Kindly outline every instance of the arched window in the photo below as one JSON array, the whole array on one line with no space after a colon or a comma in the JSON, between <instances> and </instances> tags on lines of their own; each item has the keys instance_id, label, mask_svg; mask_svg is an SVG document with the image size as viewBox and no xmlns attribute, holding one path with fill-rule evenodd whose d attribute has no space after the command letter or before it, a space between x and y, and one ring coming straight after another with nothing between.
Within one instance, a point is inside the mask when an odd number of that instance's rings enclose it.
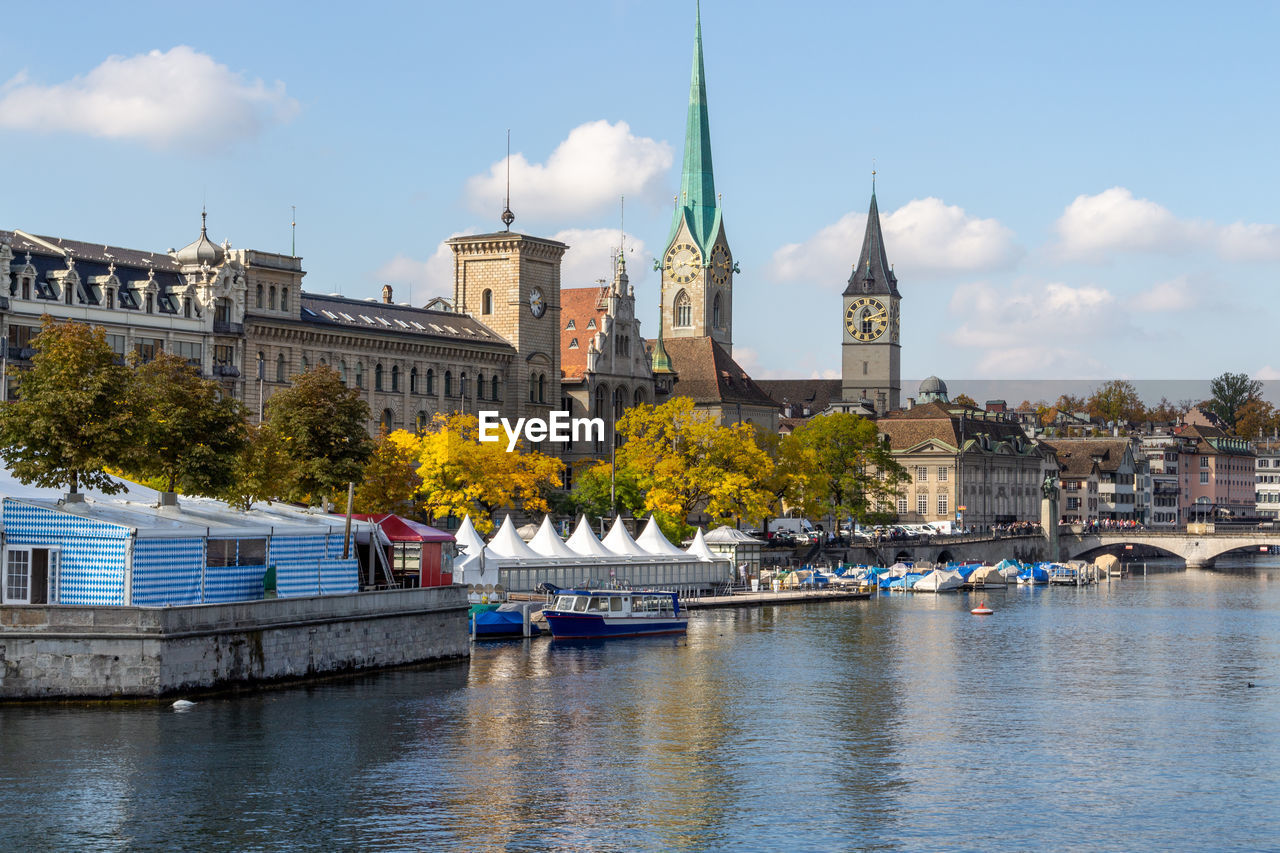
<instances>
[{"instance_id":1,"label":"arched window","mask_svg":"<svg viewBox=\"0 0 1280 853\"><path fill-rule=\"evenodd\" d=\"M477 375L477 382L476 399L481 400L485 399L485 385L483 375L482 373Z\"/></svg>"},{"instance_id":2,"label":"arched window","mask_svg":"<svg viewBox=\"0 0 1280 853\"><path fill-rule=\"evenodd\" d=\"M536 374L530 374L529 383L529 402L537 402L537 378Z\"/></svg>"},{"instance_id":3,"label":"arched window","mask_svg":"<svg viewBox=\"0 0 1280 853\"><path fill-rule=\"evenodd\" d=\"M462 372L459 377L458 388L458 396L465 399L468 388L467 382L468 382L466 373Z\"/></svg>"},{"instance_id":4,"label":"arched window","mask_svg":"<svg viewBox=\"0 0 1280 853\"><path fill-rule=\"evenodd\" d=\"M310 370L310 365L309 360L307 356L303 355L301 358L301 369L304 374Z\"/></svg>"},{"instance_id":5,"label":"arched window","mask_svg":"<svg viewBox=\"0 0 1280 853\"><path fill-rule=\"evenodd\" d=\"M288 311L288 288L282 288L280 292L280 311Z\"/></svg>"},{"instance_id":6,"label":"arched window","mask_svg":"<svg viewBox=\"0 0 1280 853\"><path fill-rule=\"evenodd\" d=\"M625 410L626 398L625 388L619 387L615 391L613 397L613 417L615 422L621 419Z\"/></svg>"},{"instance_id":7,"label":"arched window","mask_svg":"<svg viewBox=\"0 0 1280 853\"><path fill-rule=\"evenodd\" d=\"M634 392L633 399L633 405L639 406L645 402L644 392L641 388L637 387Z\"/></svg>"},{"instance_id":8,"label":"arched window","mask_svg":"<svg viewBox=\"0 0 1280 853\"><path fill-rule=\"evenodd\" d=\"M416 430L419 434L425 432L430 421L430 419L426 411L418 411L415 424Z\"/></svg>"},{"instance_id":9,"label":"arched window","mask_svg":"<svg viewBox=\"0 0 1280 853\"><path fill-rule=\"evenodd\" d=\"M389 433L393 430L394 414L391 409L384 409L380 419L380 425L381 429Z\"/></svg>"},{"instance_id":10,"label":"arched window","mask_svg":"<svg viewBox=\"0 0 1280 853\"><path fill-rule=\"evenodd\" d=\"M185 318L189 318L192 316L191 311L191 301L189 297L183 297L183 313Z\"/></svg>"},{"instance_id":11,"label":"arched window","mask_svg":"<svg viewBox=\"0 0 1280 853\"><path fill-rule=\"evenodd\" d=\"M409 376L409 392L412 394L418 394L418 372L416 366L411 368Z\"/></svg>"},{"instance_id":12,"label":"arched window","mask_svg":"<svg viewBox=\"0 0 1280 853\"><path fill-rule=\"evenodd\" d=\"M594 410L594 417L603 417L605 413L608 392L606 387L602 385L596 388Z\"/></svg>"},{"instance_id":13,"label":"arched window","mask_svg":"<svg viewBox=\"0 0 1280 853\"><path fill-rule=\"evenodd\" d=\"M341 380L345 385L348 381L348 369L345 360L341 360L339 371Z\"/></svg>"},{"instance_id":14,"label":"arched window","mask_svg":"<svg viewBox=\"0 0 1280 853\"><path fill-rule=\"evenodd\" d=\"M270 287L269 294L269 307L272 311L276 309L276 288L274 285Z\"/></svg>"},{"instance_id":15,"label":"arched window","mask_svg":"<svg viewBox=\"0 0 1280 853\"><path fill-rule=\"evenodd\" d=\"M692 303L691 299L686 291L682 290L677 295L674 302L674 326L679 327L688 327L692 325Z\"/></svg>"},{"instance_id":16,"label":"arched window","mask_svg":"<svg viewBox=\"0 0 1280 853\"><path fill-rule=\"evenodd\" d=\"M546 387L546 374L539 374L538 381L538 403L546 403L546 397L545 393Z\"/></svg>"},{"instance_id":17,"label":"arched window","mask_svg":"<svg viewBox=\"0 0 1280 853\"><path fill-rule=\"evenodd\" d=\"M259 283L256 288L256 308L261 309L264 307L264 287Z\"/></svg>"},{"instance_id":18,"label":"arched window","mask_svg":"<svg viewBox=\"0 0 1280 853\"><path fill-rule=\"evenodd\" d=\"M434 369L428 369L426 375L426 393L429 395L433 395L436 393L434 381L435 378Z\"/></svg>"},{"instance_id":19,"label":"arched window","mask_svg":"<svg viewBox=\"0 0 1280 853\"><path fill-rule=\"evenodd\" d=\"M374 389L377 391L383 391L383 368L381 363L376 363L374 370Z\"/></svg>"},{"instance_id":20,"label":"arched window","mask_svg":"<svg viewBox=\"0 0 1280 853\"><path fill-rule=\"evenodd\" d=\"M446 371L444 375L444 384L443 393L446 398L452 396L452 376L451 371Z\"/></svg>"},{"instance_id":21,"label":"arched window","mask_svg":"<svg viewBox=\"0 0 1280 853\"><path fill-rule=\"evenodd\" d=\"M863 308L860 317L860 328L861 334L866 335L872 334L872 323L871 319L872 313L869 308Z\"/></svg>"},{"instance_id":22,"label":"arched window","mask_svg":"<svg viewBox=\"0 0 1280 853\"><path fill-rule=\"evenodd\" d=\"M721 309L721 294L718 292L714 295L712 312L713 318L713 324L715 328L722 328Z\"/></svg>"},{"instance_id":23,"label":"arched window","mask_svg":"<svg viewBox=\"0 0 1280 853\"><path fill-rule=\"evenodd\" d=\"M500 398L500 387L498 375L494 375L491 379L491 399L497 402Z\"/></svg>"},{"instance_id":24,"label":"arched window","mask_svg":"<svg viewBox=\"0 0 1280 853\"><path fill-rule=\"evenodd\" d=\"M358 388L364 388L364 378L362 362L357 362L355 370L355 383Z\"/></svg>"},{"instance_id":25,"label":"arched window","mask_svg":"<svg viewBox=\"0 0 1280 853\"><path fill-rule=\"evenodd\" d=\"M286 381L286 367L285 356L281 353L277 355L276 364L276 382L282 383Z\"/></svg>"},{"instance_id":26,"label":"arched window","mask_svg":"<svg viewBox=\"0 0 1280 853\"><path fill-rule=\"evenodd\" d=\"M399 392L400 388L400 370L398 365L393 365L391 371L391 388L392 392Z\"/></svg>"},{"instance_id":27,"label":"arched window","mask_svg":"<svg viewBox=\"0 0 1280 853\"><path fill-rule=\"evenodd\" d=\"M485 289L482 294L482 315L489 315L493 313L493 293L491 289Z\"/></svg>"},{"instance_id":28,"label":"arched window","mask_svg":"<svg viewBox=\"0 0 1280 853\"><path fill-rule=\"evenodd\" d=\"M322 367L326 367L327 365L327 360L323 357L321 357L319 361L319 366Z\"/></svg>"}]
</instances>

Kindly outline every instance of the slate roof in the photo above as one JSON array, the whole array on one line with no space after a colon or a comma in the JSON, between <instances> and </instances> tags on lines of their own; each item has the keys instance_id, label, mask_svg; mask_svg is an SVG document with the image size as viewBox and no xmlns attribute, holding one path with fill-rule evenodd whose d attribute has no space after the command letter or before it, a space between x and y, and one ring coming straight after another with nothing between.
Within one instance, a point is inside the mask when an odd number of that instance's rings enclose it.
<instances>
[{"instance_id":1,"label":"slate roof","mask_svg":"<svg viewBox=\"0 0 1280 853\"><path fill-rule=\"evenodd\" d=\"M1247 440L1231 435L1225 430L1215 426L1199 424L1185 424L1174 429L1175 435L1195 441L1195 453L1206 455L1226 454L1233 455L1256 455L1256 452L1251 449Z\"/></svg>"},{"instance_id":2,"label":"slate roof","mask_svg":"<svg viewBox=\"0 0 1280 853\"><path fill-rule=\"evenodd\" d=\"M1128 439L1120 438L1084 438L1080 439L1051 439L1042 441L1054 450L1058 458L1060 472L1067 477L1087 477L1091 471L1094 457L1098 457L1098 471L1103 472L1114 473L1119 470L1129 445Z\"/></svg>"},{"instance_id":3,"label":"slate roof","mask_svg":"<svg viewBox=\"0 0 1280 853\"><path fill-rule=\"evenodd\" d=\"M584 288L561 289L560 310L561 334L560 338L561 368L565 379L580 379L586 372L588 346L591 339L599 332L606 312L609 286L593 286ZM579 343L577 348L569 349L574 338ZM595 328L587 328L591 320L595 321ZM567 328L572 320L574 329Z\"/></svg>"},{"instance_id":4,"label":"slate roof","mask_svg":"<svg viewBox=\"0 0 1280 853\"><path fill-rule=\"evenodd\" d=\"M719 344L709 337L664 339L664 346L678 375L673 395L690 397L698 404L739 404L760 405L776 408L778 404L758 386Z\"/></svg>"},{"instance_id":5,"label":"slate roof","mask_svg":"<svg viewBox=\"0 0 1280 853\"><path fill-rule=\"evenodd\" d=\"M313 326L357 330L362 333L375 333L405 335L432 340L436 343L464 343L468 346L485 346L508 351L514 351L510 344L495 332L468 315L344 297L310 294L303 292L299 312L301 321Z\"/></svg>"},{"instance_id":6,"label":"slate roof","mask_svg":"<svg viewBox=\"0 0 1280 853\"><path fill-rule=\"evenodd\" d=\"M964 409L963 438L966 446L970 446L981 436L987 436L994 442L1013 442L1013 446L1020 446L1024 454L1034 451L1035 445L1027 440L1018 424L993 417L985 417L981 410L946 405L936 401L915 406L909 409L888 413L877 421L878 430L889 437L893 450L904 450L931 439L940 441L952 447L960 446L962 431L960 413Z\"/></svg>"},{"instance_id":7,"label":"slate roof","mask_svg":"<svg viewBox=\"0 0 1280 853\"><path fill-rule=\"evenodd\" d=\"M780 406L790 403L808 407L812 416L816 415L827 409L832 401L840 401L842 397L841 379L789 379L787 380L759 380L756 384Z\"/></svg>"},{"instance_id":8,"label":"slate roof","mask_svg":"<svg viewBox=\"0 0 1280 853\"><path fill-rule=\"evenodd\" d=\"M884 245L875 191L873 187L863 244L857 263L854 267L843 295L874 294L899 296L896 278L888 261Z\"/></svg>"}]
</instances>

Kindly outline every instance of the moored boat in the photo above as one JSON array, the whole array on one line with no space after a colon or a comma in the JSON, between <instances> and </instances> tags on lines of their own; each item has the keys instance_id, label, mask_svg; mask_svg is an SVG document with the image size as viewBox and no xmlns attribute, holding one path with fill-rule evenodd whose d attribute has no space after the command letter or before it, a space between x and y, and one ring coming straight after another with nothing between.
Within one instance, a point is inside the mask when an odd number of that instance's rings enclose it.
<instances>
[{"instance_id":1,"label":"moored boat","mask_svg":"<svg viewBox=\"0 0 1280 853\"><path fill-rule=\"evenodd\" d=\"M588 639L686 633L688 616L680 605L677 594L671 591L609 590L578 590L559 590L551 605L542 611L553 637L557 639Z\"/></svg>"}]
</instances>

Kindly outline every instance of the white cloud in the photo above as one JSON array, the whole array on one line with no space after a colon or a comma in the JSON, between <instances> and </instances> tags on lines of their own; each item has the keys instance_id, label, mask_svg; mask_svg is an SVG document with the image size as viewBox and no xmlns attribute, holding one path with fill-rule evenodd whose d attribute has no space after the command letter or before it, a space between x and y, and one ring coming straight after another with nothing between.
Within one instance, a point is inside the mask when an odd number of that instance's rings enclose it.
<instances>
[{"instance_id":1,"label":"white cloud","mask_svg":"<svg viewBox=\"0 0 1280 853\"><path fill-rule=\"evenodd\" d=\"M1267 365L1253 372L1252 378L1265 381L1271 381L1280 380L1280 370Z\"/></svg>"},{"instance_id":2,"label":"white cloud","mask_svg":"<svg viewBox=\"0 0 1280 853\"><path fill-rule=\"evenodd\" d=\"M1247 261L1280 261L1280 225L1239 222L1223 226L1207 220L1183 219L1161 205L1148 199L1135 198L1128 188L1114 187L1095 195L1079 195L1065 210L1055 225L1059 240L1056 249L1060 255L1081 260L1099 260L1118 252L1147 252L1177 254L1196 249L1207 249L1228 260Z\"/></svg>"},{"instance_id":3,"label":"white cloud","mask_svg":"<svg viewBox=\"0 0 1280 853\"><path fill-rule=\"evenodd\" d=\"M891 213L880 217L888 257L907 275L995 270L1011 267L1022 253L1015 243L1013 232L994 219L980 219L967 214L963 208L930 197L913 200ZM770 271L777 280L822 282L832 287L844 285L860 252L866 225L866 214L850 212L833 224L826 226L804 242L785 245L774 253Z\"/></svg>"},{"instance_id":4,"label":"white cloud","mask_svg":"<svg viewBox=\"0 0 1280 853\"><path fill-rule=\"evenodd\" d=\"M297 101L286 95L283 82L267 85L260 79L251 80L187 46L176 46L165 52L157 50L129 57L112 56L84 75L59 84L45 86L30 82L24 72L9 80L0 92L0 126L23 130L76 132L104 138L139 140L156 149L182 148L206 151L221 149L262 133L268 126L290 121L300 109Z\"/></svg>"},{"instance_id":5,"label":"white cloud","mask_svg":"<svg viewBox=\"0 0 1280 853\"><path fill-rule=\"evenodd\" d=\"M1135 309L1150 312L1175 312L1185 310L1194 304L1195 296L1186 277L1182 276L1169 281L1157 283L1147 290L1135 295L1130 301Z\"/></svg>"},{"instance_id":6,"label":"white cloud","mask_svg":"<svg viewBox=\"0 0 1280 853\"><path fill-rule=\"evenodd\" d=\"M616 209L620 196L654 197L661 190L661 180L673 162L672 148L668 143L634 135L626 122L611 124L603 119L575 127L543 164L530 162L520 152L511 156L511 206L518 218L523 210L540 219L579 216L605 209ZM488 173L471 177L467 183L467 193L474 209L488 213L502 210L506 192L506 158L492 165Z\"/></svg>"},{"instance_id":7,"label":"white cloud","mask_svg":"<svg viewBox=\"0 0 1280 853\"><path fill-rule=\"evenodd\" d=\"M982 350L977 366L978 376L1012 378L1031 376L1053 377L1105 373L1108 369L1110 345L1116 338L1133 334L1114 294L1103 288L1091 286L1072 287L1061 282L1017 287L1011 291L978 281L956 288L948 309L959 323L947 337L952 346Z\"/></svg>"},{"instance_id":8,"label":"white cloud","mask_svg":"<svg viewBox=\"0 0 1280 853\"><path fill-rule=\"evenodd\" d=\"M619 241L618 229L566 229L554 234L551 239L566 243L569 247L563 258L561 268L561 283L564 288L588 287L602 279L612 282L614 257ZM645 243L633 235L627 233L625 241L629 280L634 285L639 284L649 272L643 264L646 256ZM651 300L655 305L658 300L655 294Z\"/></svg>"}]
</instances>

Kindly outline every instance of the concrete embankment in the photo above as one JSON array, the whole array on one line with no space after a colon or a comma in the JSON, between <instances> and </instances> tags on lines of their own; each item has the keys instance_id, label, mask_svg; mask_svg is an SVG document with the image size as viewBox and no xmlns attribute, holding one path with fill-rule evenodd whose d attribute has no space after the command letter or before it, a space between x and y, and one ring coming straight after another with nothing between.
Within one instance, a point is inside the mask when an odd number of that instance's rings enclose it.
<instances>
[{"instance_id":1,"label":"concrete embankment","mask_svg":"<svg viewBox=\"0 0 1280 853\"><path fill-rule=\"evenodd\" d=\"M179 693L303 679L339 673L469 656L467 604L462 586L178 607L148 607L29 605L0 607L0 700L157 697Z\"/></svg>"}]
</instances>

